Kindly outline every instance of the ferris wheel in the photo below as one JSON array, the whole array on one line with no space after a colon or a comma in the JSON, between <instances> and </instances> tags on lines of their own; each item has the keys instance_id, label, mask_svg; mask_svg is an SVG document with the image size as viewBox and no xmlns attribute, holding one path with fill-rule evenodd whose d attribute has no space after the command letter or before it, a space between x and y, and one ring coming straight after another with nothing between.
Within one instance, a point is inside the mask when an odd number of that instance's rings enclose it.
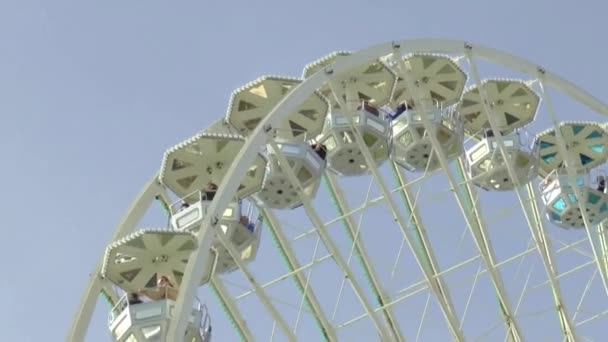
<instances>
[{"instance_id":1,"label":"ferris wheel","mask_svg":"<svg viewBox=\"0 0 608 342\"><path fill-rule=\"evenodd\" d=\"M338 341L539 341L603 341L608 317L608 200L605 163L608 159L608 135L602 115L608 115L608 106L571 83L526 60L486 47L448 40L411 40L381 44L355 52L338 51L305 66L301 77L264 76L233 91L226 115L198 134L168 149L160 168L128 210L90 281L67 339L83 342L100 295L109 302L108 335L115 341L209 341L213 340ZM143 223L150 212L157 212L156 224Z\"/></svg>"}]
</instances>

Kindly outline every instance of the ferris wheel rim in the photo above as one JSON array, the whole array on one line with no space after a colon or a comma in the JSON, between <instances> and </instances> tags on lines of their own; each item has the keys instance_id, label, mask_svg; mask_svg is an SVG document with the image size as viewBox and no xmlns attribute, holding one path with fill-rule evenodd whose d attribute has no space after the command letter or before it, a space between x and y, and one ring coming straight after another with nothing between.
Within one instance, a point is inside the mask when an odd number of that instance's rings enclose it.
<instances>
[{"instance_id":1,"label":"ferris wheel rim","mask_svg":"<svg viewBox=\"0 0 608 342\"><path fill-rule=\"evenodd\" d=\"M353 53L335 62L330 69L335 74L347 72L350 68L392 53L396 47L407 53L433 53L464 54L468 51L473 51L474 56L535 77L542 78L546 84L550 85L602 115L608 115L608 106L574 84L550 72L534 63L500 50L479 45L472 45L464 41L433 39L417 39L379 44ZM232 180L242 178L247 166L252 162L256 154L254 152L271 138L269 127L273 126L297 106L299 97L303 99L317 90L326 80L325 69L314 74L295 87L290 94L274 107L251 134L235 158L235 162L229 168L209 209L209 214L202 224L210 224L212 219L218 215L233 197L238 182ZM197 273L202 267L195 268L200 250L196 250L189 262L183 280L183 288L178 297L175 317L184 317L189 306L185 303L191 301L198 286L196 279L201 279ZM73 337L82 336L82 324L87 324L93 309L90 297L96 298L103 285L97 269L90 281L78 311L78 317L71 328L69 336ZM121 224L117 227L114 237L122 235L135 228L139 208L147 201L151 201L150 193L163 190L156 174L151 182L147 184L142 193L132 204ZM176 334L185 328L172 324L170 333Z\"/></svg>"}]
</instances>

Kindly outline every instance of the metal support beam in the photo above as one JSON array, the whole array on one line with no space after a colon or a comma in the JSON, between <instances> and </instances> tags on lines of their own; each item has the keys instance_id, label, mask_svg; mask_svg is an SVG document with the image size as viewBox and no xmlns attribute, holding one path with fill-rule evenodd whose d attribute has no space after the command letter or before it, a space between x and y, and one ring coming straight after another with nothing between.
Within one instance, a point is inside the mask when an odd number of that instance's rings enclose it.
<instances>
[{"instance_id":1,"label":"metal support beam","mask_svg":"<svg viewBox=\"0 0 608 342\"><path fill-rule=\"evenodd\" d=\"M387 303L391 301L390 297L382 287L372 262L367 253L363 242L358 236L355 222L351 214L344 217L343 221L347 230L353 241L356 253L360 257L364 271L369 279L373 290L376 295L380 306L383 307ZM341 215L351 211L347 201L339 186L337 177L327 171L326 176L327 183L330 191L335 200ZM390 307L382 310L383 315L394 337L399 341L404 341L405 337L401 331L400 325Z\"/></svg>"},{"instance_id":2,"label":"metal support beam","mask_svg":"<svg viewBox=\"0 0 608 342\"><path fill-rule=\"evenodd\" d=\"M495 265L492 246L487 236L487 230L482 218L480 210L473 196L473 190L467 182L464 182L464 186L460 186L458 181L452 172L437 137L436 128L429 123L429 118L425 115L421 115L422 121L427 131L434 150L453 190L466 222L473 236L490 276L496 290L500 306L507 328L511 335L511 339L515 341L522 341L521 331L513 315L513 311L502 281L502 278ZM392 56L397 66L398 75L402 77L406 82L408 88L414 92L415 102L422 104L422 110L425 111L425 102L420 100L421 96L402 58L401 47L398 43L393 46L394 51ZM467 181L462 173L463 181Z\"/></svg>"},{"instance_id":3,"label":"metal support beam","mask_svg":"<svg viewBox=\"0 0 608 342\"><path fill-rule=\"evenodd\" d=\"M571 159L561 131L552 99L547 90L545 84L546 71L542 68L538 68L537 74L541 91L551 117L555 132L559 153L563 156L567 174L570 185L573 190L578 201L577 201L585 227L585 230L587 234L603 284L606 294L608 294L608 271L602 261L602 255L596 245L596 240L593 235L598 234L593 231L593 227L588 220L588 215L586 211L586 204L584 200L579 186L576 181L577 175L575 170L568 166L573 164Z\"/></svg>"},{"instance_id":4,"label":"metal support beam","mask_svg":"<svg viewBox=\"0 0 608 342\"><path fill-rule=\"evenodd\" d=\"M106 255L102 253L96 268L86 289L68 335L68 341L75 342L83 342L97 303L97 298L101 290L112 286L107 280L101 278L100 272ZM145 186L141 193L137 197L118 226L112 237L111 242L133 231L136 226L151 205L156 195L162 189L158 180L158 174L156 174Z\"/></svg>"},{"instance_id":5,"label":"metal support beam","mask_svg":"<svg viewBox=\"0 0 608 342\"><path fill-rule=\"evenodd\" d=\"M278 220L271 210L263 208L262 213L270 230L274 236L278 245L280 252L284 256L290 271L293 272L294 278L298 287L303 293L306 301L313 312L315 319L320 326L323 337L328 341L338 341L335 329L326 316L314 292L307 284L306 276L301 272L294 272L302 268L297 258L289 240L283 232Z\"/></svg>"},{"instance_id":6,"label":"metal support beam","mask_svg":"<svg viewBox=\"0 0 608 342\"><path fill-rule=\"evenodd\" d=\"M329 84L335 99L344 113L344 117L349 121L351 128L357 134L354 134L356 143L361 151L376 182L379 186L386 202L389 206L398 225L410 248L414 253L416 260L439 303L450 330L455 340L460 341L465 340L459 319L456 313L447 288L443 286L440 279L433 279L433 272L429 269L425 267L427 260L418 253L414 245L414 237L400 211L387 186L377 168L376 163L363 139L361 131L354 123L352 115L355 109L353 106L353 100L358 102L358 96L354 96L348 87L348 84L343 84L344 89L340 92L340 85L337 84L331 72L327 72ZM428 244L426 248L429 252L429 256L434 260L431 248ZM342 100L342 93L346 94L346 102Z\"/></svg>"},{"instance_id":7,"label":"metal support beam","mask_svg":"<svg viewBox=\"0 0 608 342\"><path fill-rule=\"evenodd\" d=\"M507 168L508 173L515 186L515 191L521 204L525 217L535 242L540 254L543 265L550 280L554 300L561 324L561 328L567 341L577 341L574 326L563 302L561 289L558 281L556 280L557 272L553 264L554 257L550 246L550 242L547 238L545 222L540 216L535 199L537 198L533 185L527 184L529 198L523 194L522 184L519 184L519 179L511 161L511 157L505 148L504 141L496 120L494 112L481 81L478 69L473 57L471 48L466 48L465 55L469 65L471 73L479 91L481 102L491 128L494 133L500 153Z\"/></svg>"},{"instance_id":8,"label":"metal support beam","mask_svg":"<svg viewBox=\"0 0 608 342\"><path fill-rule=\"evenodd\" d=\"M245 320L242 316L235 301L234 301L226 288L220 278L213 276L210 281L212 289L217 295L221 305L222 305L233 324L235 329L240 336L242 340L247 342L256 340L251 332Z\"/></svg>"},{"instance_id":9,"label":"metal support beam","mask_svg":"<svg viewBox=\"0 0 608 342\"><path fill-rule=\"evenodd\" d=\"M338 247L327 232L327 228L322 222L319 216L313 206L310 198L305 192L293 171L289 166L283 169L291 182L298 190L304 206L311 220L325 244L330 253L334 256L334 260L343 271L346 277L350 280L353 290L359 299L365 311L372 321L383 341L390 341L390 333L385 330L383 325L377 318L371 305L365 295L363 289L357 280L344 257L340 253ZM280 165L290 165L280 149L274 141L270 141L270 144L277 156Z\"/></svg>"}]
</instances>

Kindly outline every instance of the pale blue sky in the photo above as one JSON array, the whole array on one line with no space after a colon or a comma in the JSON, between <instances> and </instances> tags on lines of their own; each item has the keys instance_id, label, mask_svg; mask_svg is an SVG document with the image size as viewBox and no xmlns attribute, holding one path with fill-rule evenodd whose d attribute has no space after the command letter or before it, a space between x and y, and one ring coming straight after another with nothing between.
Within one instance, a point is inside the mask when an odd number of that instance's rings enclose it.
<instances>
[{"instance_id":1,"label":"pale blue sky","mask_svg":"<svg viewBox=\"0 0 608 342\"><path fill-rule=\"evenodd\" d=\"M4 181L4 195L0 201L4 245L0 252L5 276L0 283L0 293L4 293L0 341L64 341L89 275L130 202L160 165L162 154L167 148L202 129L224 114L232 90L264 74L299 76L305 64L332 51L358 49L389 40L415 38L455 38L495 47L532 60L583 87L600 99L608 99L606 56L606 8L600 0L564 1L331 1L196 1L124 0L84 1L1 0L0 7L0 147L3 154L0 176ZM103 307L93 323L88 341L106 341L105 312ZM231 338L219 328L215 330L216 342ZM215 322L223 321L223 312L213 312Z\"/></svg>"}]
</instances>

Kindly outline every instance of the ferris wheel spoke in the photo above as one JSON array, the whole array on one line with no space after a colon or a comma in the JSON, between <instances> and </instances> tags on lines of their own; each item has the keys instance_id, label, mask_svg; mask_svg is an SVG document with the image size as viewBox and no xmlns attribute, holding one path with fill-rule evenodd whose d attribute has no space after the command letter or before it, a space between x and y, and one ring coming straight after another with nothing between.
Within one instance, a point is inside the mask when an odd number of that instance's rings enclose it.
<instances>
[{"instance_id":1,"label":"ferris wheel spoke","mask_svg":"<svg viewBox=\"0 0 608 342\"><path fill-rule=\"evenodd\" d=\"M122 296L166 273L179 288L177 301L166 300L174 315L163 317L162 339L181 341L198 327L204 342L210 342L192 317L197 291L203 282L218 295L214 301L224 308L238 335L247 342L266 337L292 341L312 333L328 341L362 339L363 330L383 341L425 340L427 331L442 329L456 341L502 339L518 342L539 337L539 332L571 342L582 338L605 322L608 314L602 306L608 297L608 224L602 215L608 213L608 196L600 182L608 155L606 126L593 121L558 122L548 87L593 111L608 116L608 106L572 84L523 59L492 49L449 40L415 40L382 44L353 53L337 52L306 67L301 80L267 75L236 90L230 100L227 115L196 136L167 151L160 172L146 188L117 229L106 258L91 277L68 337L77 342L83 341L100 292L114 304L127 301ZM157 220L157 213L147 212L154 197L159 196L169 215L168 236L142 236L129 246L128 235L142 219ZM355 152L305 153L322 164L317 173L302 169L303 161L276 146L332 143L329 136ZM190 242L170 237L189 209L168 205L177 196L193 209L201 208L202 219L191 233ZM548 113L554 128L537 135L531 148L514 137L538 115ZM479 59L527 76L523 80L480 78L475 61ZM293 183L286 200L267 181L274 150L277 165L287 166L284 177L272 181ZM205 204L190 194L211 182L219 186L214 200ZM145 327L133 320L122 339L140 339ZM403 100L414 101L416 108L397 119L382 114L394 114ZM442 112L436 117L412 115L425 112L426 98L436 101ZM560 173L557 183L545 189L534 177ZM277 248L273 249L260 237L262 216ZM570 231L553 231L550 225L585 229L586 238L580 239ZM488 293L497 297L495 317L486 313ZM448 203L456 205L459 223L444 215L454 208L437 208ZM294 198L303 204L278 211L279 201L291 202ZM259 224L245 231L240 219L253 220L259 214ZM222 276L203 274L211 264L221 268ZM487 193L507 192L508 204ZM238 227L226 224L228 206ZM363 100L377 109L357 111ZM219 319L217 337L223 339L224 323ZM371 180L367 194L361 189L362 179ZM220 222L226 234L212 237ZM339 113L348 121L332 125ZM509 221L515 229L497 230ZM402 144L403 160L393 147ZM328 188L318 189L321 174ZM271 197L277 208L264 208ZM368 122L374 120L376 131L370 132ZM467 59L468 70L461 68L460 61ZM396 177L386 177L392 165ZM397 253L394 265L385 263ZM276 265L285 260L287 271ZM241 211L241 200L250 210ZM423 176L407 179L414 172ZM168 197L163 186L174 192ZM487 152L475 148L485 144ZM577 121L586 114L577 112ZM541 101L546 110L538 111Z\"/></svg>"},{"instance_id":2,"label":"ferris wheel spoke","mask_svg":"<svg viewBox=\"0 0 608 342\"><path fill-rule=\"evenodd\" d=\"M373 322L378 332L382 338L388 340L389 336L382 325L377 318L361 287L340 252L337 246L331 237L327 234L325 225L322 222L313 206L309 197L303 190L299 181L296 176L290 168L286 168L286 172L291 182L299 187L300 195L302 199L303 205L312 221L330 252L342 270L349 279L353 289L357 295L367 314ZM282 152L278 147L275 142L271 141L270 144L282 164L289 165Z\"/></svg>"},{"instance_id":3,"label":"ferris wheel spoke","mask_svg":"<svg viewBox=\"0 0 608 342\"><path fill-rule=\"evenodd\" d=\"M102 289L110 282L101 278L101 272L104 261L105 255L102 255L85 291L81 302L71 328L68 334L68 340L73 341L83 341L90 323L97 301L97 297ZM158 174L155 174L147 184L137 198L133 203L125 216L114 232L112 239L113 241L131 232L144 215L146 211L151 205L155 197L160 191L161 187L158 181Z\"/></svg>"},{"instance_id":4,"label":"ferris wheel spoke","mask_svg":"<svg viewBox=\"0 0 608 342\"><path fill-rule=\"evenodd\" d=\"M572 322L563 302L563 298L561 288L556 278L557 273L553 265L553 258L550 248L550 242L546 241L544 222L541 218L536 203L533 199L538 198L534 192L534 189L529 183L527 199L520 184L515 184L515 191L523 210L527 222L540 254L546 272L551 282L552 289L555 295L554 299L558 314L563 328L563 332L566 338L572 340L576 340L577 336ZM487 111L489 124L493 131L499 132L499 128L489 103L488 97L492 96L490 92L486 93L482 85L474 56L468 50L466 56L473 78L479 89L480 98L485 110ZM496 139L498 143L499 152L506 161L507 170L510 177L517 182L518 177L516 173L510 156L506 151L503 138L501 134L497 134ZM502 90L506 93L509 87L515 87L516 83L512 83ZM515 308L514 315L516 315L522 296ZM498 83L494 83L493 90L498 90ZM526 280L526 287L528 283Z\"/></svg>"},{"instance_id":5,"label":"ferris wheel spoke","mask_svg":"<svg viewBox=\"0 0 608 342\"><path fill-rule=\"evenodd\" d=\"M398 180L398 184L402 188L402 193L405 199L406 206L406 210L410 215L411 222L419 237L420 244L415 248L411 248L422 267L426 268L429 273L431 288L436 287L435 295L444 297L444 302L440 301L443 310L450 309L455 316L455 311L450 297L448 288L440 272L437 259L431 249L429 239L427 235L427 230L424 225L418 207L418 196L422 190L422 186L414 197L408 187L402 186L408 182L403 172L394 165ZM458 329L462 330L463 322L460 321ZM429 174L425 170L425 175Z\"/></svg>"},{"instance_id":6,"label":"ferris wheel spoke","mask_svg":"<svg viewBox=\"0 0 608 342\"><path fill-rule=\"evenodd\" d=\"M378 296L379 302L381 306L390 301L390 297L382 288L378 274L373 265L373 263L366 250L363 240L358 237L357 231L352 214L344 217L344 222L353 242L353 246L356 253L361 257L364 270L369 277L371 281L374 293ZM347 201L339 186L338 181L333 174L326 173L327 182L331 193L337 203L340 215L351 211ZM383 310L384 316L387 321L389 328L392 330L393 336L400 340L404 340L403 334L400 330L398 321L394 313L389 307ZM365 202L368 203L367 197Z\"/></svg>"},{"instance_id":7,"label":"ferris wheel spoke","mask_svg":"<svg viewBox=\"0 0 608 342\"><path fill-rule=\"evenodd\" d=\"M591 285L593 281L597 275L598 271L596 270L595 269L593 274L589 279L582 294L576 309L572 318L572 319L575 323L578 314L579 313L585 298Z\"/></svg>"},{"instance_id":8,"label":"ferris wheel spoke","mask_svg":"<svg viewBox=\"0 0 608 342\"><path fill-rule=\"evenodd\" d=\"M433 280L433 275L431 271L425 267L425 262L416 251L412 234L407 228L407 224L402 216L383 179L376 167L375 162L368 148L363 140L362 135L358 127L354 125L351 117L346 115L352 130L356 132L355 137L356 142L364 156L371 172L376 182L380 187L383 196L386 202L389 206L402 232L414 254L417 262L424 274L426 279L432 284L431 286L440 303L446 319L455 339L460 341L464 340L463 334L459 327L458 319L455 314L455 311L447 290L440 284L439 280ZM353 95L346 87L346 101L343 101L341 97L335 96L336 101L339 103L341 109L352 113L355 109L350 101ZM333 93L337 95L339 87L334 80L328 76L328 81ZM430 246L427 246L426 257L434 260ZM399 58L402 64L403 59Z\"/></svg>"},{"instance_id":9,"label":"ferris wheel spoke","mask_svg":"<svg viewBox=\"0 0 608 342\"><path fill-rule=\"evenodd\" d=\"M449 182L453 189L458 203L477 244L483 259L489 271L497 293L500 303L500 308L505 312L504 316L507 328L513 335L514 340L518 341L522 339L520 330L514 316L512 314L511 305L507 298L500 275L496 270L491 248L489 242L486 237L486 228L481 219L478 207L474 206L472 193L474 193L469 184L465 184L463 192L461 187L450 170L440 145L435 134L435 128L429 124L428 119L425 115L421 115L425 128L431 132L430 137L433 147L439 154L440 165L445 172ZM396 61L400 64L398 70L399 76L403 78L411 89L416 89L414 84L409 74L400 57L399 47L395 47ZM464 170L461 166L461 172L464 176ZM420 95L416 94L415 98L419 99ZM467 178L462 177L464 181Z\"/></svg>"},{"instance_id":10,"label":"ferris wheel spoke","mask_svg":"<svg viewBox=\"0 0 608 342\"><path fill-rule=\"evenodd\" d=\"M251 341L255 340L253 335L248 326L246 321L240 312L234 300L233 300L220 277L212 277L210 281L212 289L215 293L229 318L233 323L242 339L246 341Z\"/></svg>"},{"instance_id":11,"label":"ferris wheel spoke","mask_svg":"<svg viewBox=\"0 0 608 342\"><path fill-rule=\"evenodd\" d=\"M564 157L568 178L572 181L571 186L577 198L582 198L580 188L576 182L576 175L575 170L568 165L572 165L572 160L568 160L567 148L565 145L564 138L561 134L562 131L558 125L556 113L550 96L546 88L544 74L545 73L538 71L539 86L543 95L553 122L556 133L557 143L561 153ZM606 294L608 295L608 271L604 266L602 262L602 256L596 245L595 234L592 233L592 227L587 216L586 210L586 205L584 201L578 201L579 206L591 248L593 252L598 269L600 273Z\"/></svg>"},{"instance_id":12,"label":"ferris wheel spoke","mask_svg":"<svg viewBox=\"0 0 608 342\"><path fill-rule=\"evenodd\" d=\"M313 290L307 286L307 279L302 272L297 271L294 276L299 288L303 289L303 298L307 301L314 313L315 318L320 326L324 336L330 341L337 341L337 338L334 326L329 321L325 314L319 301ZM263 214L267 221L268 226L276 238L281 252L287 260L290 271L293 272L302 268L299 263L291 244L283 232L278 220L270 210L264 209ZM312 260L311 264L314 264L315 260Z\"/></svg>"}]
</instances>

